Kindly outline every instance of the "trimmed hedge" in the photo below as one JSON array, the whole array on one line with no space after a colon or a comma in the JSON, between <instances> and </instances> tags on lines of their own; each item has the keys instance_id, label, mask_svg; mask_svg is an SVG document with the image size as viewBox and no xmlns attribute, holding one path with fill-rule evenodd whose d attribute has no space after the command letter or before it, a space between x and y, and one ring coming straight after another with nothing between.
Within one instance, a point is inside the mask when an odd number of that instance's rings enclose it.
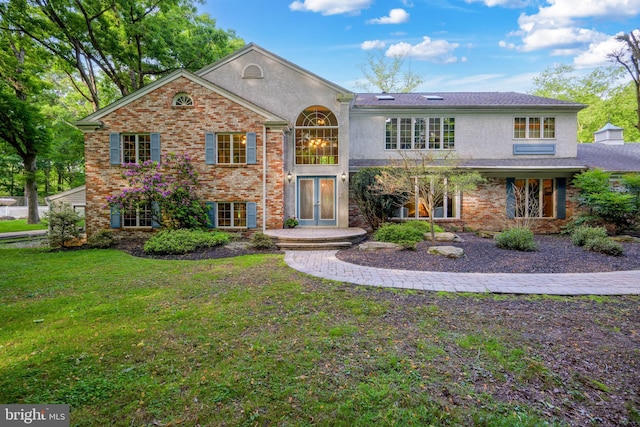
<instances>
[{"instance_id":1,"label":"trimmed hedge","mask_svg":"<svg viewBox=\"0 0 640 427\"><path fill-rule=\"evenodd\" d=\"M414 242L416 243L424 240L425 233L430 233L430 226L429 222L423 221L407 221L400 223L384 223L374 234L374 238L376 241L396 243L399 244L407 244L403 242ZM442 227L435 225L435 232L443 232Z\"/></svg>"},{"instance_id":2,"label":"trimmed hedge","mask_svg":"<svg viewBox=\"0 0 640 427\"><path fill-rule=\"evenodd\" d=\"M231 238L229 234L221 232L211 232L199 230L179 229L167 229L159 232L146 241L144 245L144 252L150 254L172 255L189 253L199 249L208 248L223 245L230 242Z\"/></svg>"},{"instance_id":3,"label":"trimmed hedge","mask_svg":"<svg viewBox=\"0 0 640 427\"><path fill-rule=\"evenodd\" d=\"M497 247L503 249L523 251L538 251L538 246L535 241L533 232L530 229L522 227L514 227L498 234L494 237Z\"/></svg>"},{"instance_id":4,"label":"trimmed hedge","mask_svg":"<svg viewBox=\"0 0 640 427\"><path fill-rule=\"evenodd\" d=\"M599 227L581 226L574 229L571 233L570 238L572 243L576 246L584 246L587 241L598 238L607 238L608 236L606 229L603 227Z\"/></svg>"}]
</instances>

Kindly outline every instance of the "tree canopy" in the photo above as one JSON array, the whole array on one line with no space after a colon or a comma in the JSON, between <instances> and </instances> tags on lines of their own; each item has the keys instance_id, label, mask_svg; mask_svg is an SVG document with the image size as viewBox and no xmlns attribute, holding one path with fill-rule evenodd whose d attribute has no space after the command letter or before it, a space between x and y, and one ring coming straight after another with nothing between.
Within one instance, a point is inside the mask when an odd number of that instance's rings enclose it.
<instances>
[{"instance_id":1,"label":"tree canopy","mask_svg":"<svg viewBox=\"0 0 640 427\"><path fill-rule=\"evenodd\" d=\"M628 73L632 79L635 90L636 118L635 128L640 131L640 28L625 34L617 35L616 40L622 43L623 47L611 53L609 56L613 61L621 65Z\"/></svg>"},{"instance_id":2,"label":"tree canopy","mask_svg":"<svg viewBox=\"0 0 640 427\"><path fill-rule=\"evenodd\" d=\"M387 57L382 50L377 52L369 52L367 58L367 63L361 66L361 70L366 80L355 84L360 88L368 92L374 92L378 91L386 93L406 93L411 92L417 88L423 81L422 77L414 73L408 67L403 73L404 62L405 58L402 56Z\"/></svg>"},{"instance_id":3,"label":"tree canopy","mask_svg":"<svg viewBox=\"0 0 640 427\"><path fill-rule=\"evenodd\" d=\"M216 28L214 20L206 14L198 15L192 0L5 0L0 6L7 30L25 34L50 53L78 90L93 106L94 111L105 105L101 99L100 80L104 77L124 96L144 86L154 79L179 68L195 70L235 50L244 43L233 32Z\"/></svg>"}]
</instances>

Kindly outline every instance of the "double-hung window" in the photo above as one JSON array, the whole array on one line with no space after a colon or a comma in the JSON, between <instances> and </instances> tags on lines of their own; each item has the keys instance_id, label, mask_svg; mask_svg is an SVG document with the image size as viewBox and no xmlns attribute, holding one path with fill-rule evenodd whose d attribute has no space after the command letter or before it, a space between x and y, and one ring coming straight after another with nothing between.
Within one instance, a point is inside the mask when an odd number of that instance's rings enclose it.
<instances>
[{"instance_id":1,"label":"double-hung window","mask_svg":"<svg viewBox=\"0 0 640 427\"><path fill-rule=\"evenodd\" d=\"M257 224L257 204L254 202L206 202L208 211L209 223L209 228L256 228Z\"/></svg>"},{"instance_id":2,"label":"double-hung window","mask_svg":"<svg viewBox=\"0 0 640 427\"><path fill-rule=\"evenodd\" d=\"M151 161L160 162L160 133L110 133L110 164L117 165L131 163L143 163L147 161Z\"/></svg>"},{"instance_id":3,"label":"double-hung window","mask_svg":"<svg viewBox=\"0 0 640 427\"><path fill-rule=\"evenodd\" d=\"M420 117L416 118L387 118L385 129L385 149L390 150L422 150L426 149L435 150L450 150L455 148L455 118L451 117Z\"/></svg>"},{"instance_id":4,"label":"double-hung window","mask_svg":"<svg viewBox=\"0 0 640 427\"><path fill-rule=\"evenodd\" d=\"M122 215L122 225L124 228L139 227L152 227L152 210L150 205L145 205L135 208L127 209L123 210Z\"/></svg>"},{"instance_id":5,"label":"double-hung window","mask_svg":"<svg viewBox=\"0 0 640 427\"><path fill-rule=\"evenodd\" d=\"M555 138L555 117L514 117L514 126L513 135L514 139L551 139Z\"/></svg>"},{"instance_id":6,"label":"double-hung window","mask_svg":"<svg viewBox=\"0 0 640 427\"><path fill-rule=\"evenodd\" d=\"M255 132L241 133L222 132L220 133L205 133L205 164L237 165L256 164L257 160L257 144Z\"/></svg>"}]
</instances>

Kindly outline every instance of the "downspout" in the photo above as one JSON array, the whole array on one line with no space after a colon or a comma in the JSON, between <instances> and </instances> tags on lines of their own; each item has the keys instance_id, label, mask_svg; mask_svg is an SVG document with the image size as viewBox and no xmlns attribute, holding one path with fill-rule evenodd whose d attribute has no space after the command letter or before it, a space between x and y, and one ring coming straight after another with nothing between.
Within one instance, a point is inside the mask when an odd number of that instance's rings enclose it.
<instances>
[{"instance_id":1,"label":"downspout","mask_svg":"<svg viewBox=\"0 0 640 427\"><path fill-rule=\"evenodd\" d=\"M262 199L263 223L262 228L263 234L266 230L267 214L266 208L267 186L267 164L268 166L267 157L267 145L266 141L267 135L267 130L266 125L263 125L263 148L263 184Z\"/></svg>"}]
</instances>

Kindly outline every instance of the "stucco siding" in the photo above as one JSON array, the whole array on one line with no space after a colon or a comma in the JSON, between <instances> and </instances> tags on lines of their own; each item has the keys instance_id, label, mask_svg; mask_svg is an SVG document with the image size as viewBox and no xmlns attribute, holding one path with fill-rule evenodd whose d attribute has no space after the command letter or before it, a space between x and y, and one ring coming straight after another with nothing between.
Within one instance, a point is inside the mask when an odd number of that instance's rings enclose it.
<instances>
[{"instance_id":1,"label":"stucco siding","mask_svg":"<svg viewBox=\"0 0 640 427\"><path fill-rule=\"evenodd\" d=\"M576 113L542 111L510 112L431 112L427 111L419 113L377 112L368 113L358 112L351 115L351 143L350 154L352 159L387 159L397 157L398 150L385 150L385 122L388 117L455 117L455 151L460 159L485 159L540 158L540 155L513 155L513 144L556 144L556 155L544 155L548 157L563 158L572 158L577 156L576 125ZM555 117L556 123L556 138L540 139L515 139L513 135L514 117L538 117L536 116Z\"/></svg>"}]
</instances>

